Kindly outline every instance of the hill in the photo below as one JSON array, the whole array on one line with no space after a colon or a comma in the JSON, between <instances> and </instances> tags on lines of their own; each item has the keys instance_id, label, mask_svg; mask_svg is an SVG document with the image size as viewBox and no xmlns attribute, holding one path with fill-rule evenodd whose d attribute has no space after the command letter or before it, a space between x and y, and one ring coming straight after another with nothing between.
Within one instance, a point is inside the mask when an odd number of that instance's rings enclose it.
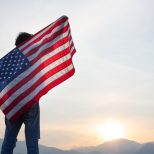
<instances>
[{"instance_id":1,"label":"hill","mask_svg":"<svg viewBox=\"0 0 154 154\"><path fill-rule=\"evenodd\" d=\"M73 150L83 153L90 154L154 154L154 144L153 142L151 143L142 144L132 141L125 139L119 139L117 140L106 142L97 146L83 147L81 147Z\"/></svg>"},{"instance_id":2,"label":"hill","mask_svg":"<svg viewBox=\"0 0 154 154\"><path fill-rule=\"evenodd\" d=\"M76 151L71 150L67 151L68 150L63 150L53 147L48 147L43 145L39 145L39 148L40 154L84 154ZM18 141L16 145L16 148L14 150L14 154L27 154L26 145L24 141ZM4 140L0 139L0 148L1 150L2 141Z\"/></svg>"},{"instance_id":3,"label":"hill","mask_svg":"<svg viewBox=\"0 0 154 154\"><path fill-rule=\"evenodd\" d=\"M69 150L63 150L53 147L48 147L43 145L39 145L40 154L154 154L154 142L142 144L132 141L125 139L117 139L119 140L109 141L111 142L106 142L97 146L84 147L80 147L75 149ZM18 141L15 149L14 154L26 154L27 150L26 151L26 146L24 141ZM2 139L0 139L0 148L1 150Z\"/></svg>"}]
</instances>

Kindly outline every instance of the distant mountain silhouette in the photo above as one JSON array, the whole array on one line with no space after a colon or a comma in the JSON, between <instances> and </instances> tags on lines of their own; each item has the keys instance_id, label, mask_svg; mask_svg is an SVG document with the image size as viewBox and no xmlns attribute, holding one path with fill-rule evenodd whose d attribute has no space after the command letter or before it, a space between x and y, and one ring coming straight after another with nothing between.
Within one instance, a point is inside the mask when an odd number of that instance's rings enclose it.
<instances>
[{"instance_id":1,"label":"distant mountain silhouette","mask_svg":"<svg viewBox=\"0 0 154 154\"><path fill-rule=\"evenodd\" d=\"M91 154L154 154L154 143L150 143L142 144L132 141L125 139L119 139L115 140L103 143L103 144L97 146L83 147L75 149L74 150L82 153Z\"/></svg>"},{"instance_id":2,"label":"distant mountain silhouette","mask_svg":"<svg viewBox=\"0 0 154 154\"><path fill-rule=\"evenodd\" d=\"M141 144L140 144L136 142L124 139L119 139L117 140L106 142L100 145L93 147L84 147L76 149L76 151L77 151L90 154L132 154L141 148Z\"/></svg>"},{"instance_id":3,"label":"distant mountain silhouette","mask_svg":"<svg viewBox=\"0 0 154 154\"><path fill-rule=\"evenodd\" d=\"M143 144L142 144L132 141L125 139L119 139L117 140L106 142L97 146L82 147L70 150L62 150L57 148L44 146L45 145L39 145L40 154L154 154L154 142ZM26 154L26 146L24 141L18 141L15 149L14 154ZM1 150L2 139L0 139L0 148Z\"/></svg>"},{"instance_id":4,"label":"distant mountain silhouette","mask_svg":"<svg viewBox=\"0 0 154 154\"><path fill-rule=\"evenodd\" d=\"M154 154L154 142L150 142L152 143L147 143L142 146L135 154Z\"/></svg>"},{"instance_id":5,"label":"distant mountain silhouette","mask_svg":"<svg viewBox=\"0 0 154 154\"><path fill-rule=\"evenodd\" d=\"M67 151L68 150L63 150L53 147L48 147L43 145L39 145L39 148L40 154L84 154L76 151L71 150ZM27 152L26 145L24 141L18 141L15 149L14 150L14 154L27 154ZM2 141L4 140L0 139L0 148L1 150Z\"/></svg>"}]
</instances>

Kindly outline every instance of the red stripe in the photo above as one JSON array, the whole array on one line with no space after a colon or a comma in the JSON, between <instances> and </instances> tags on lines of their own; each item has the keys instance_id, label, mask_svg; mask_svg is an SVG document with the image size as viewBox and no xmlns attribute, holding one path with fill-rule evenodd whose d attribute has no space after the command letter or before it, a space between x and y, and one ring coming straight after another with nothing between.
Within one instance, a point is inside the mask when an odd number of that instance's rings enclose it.
<instances>
[{"instance_id":1,"label":"red stripe","mask_svg":"<svg viewBox=\"0 0 154 154\"><path fill-rule=\"evenodd\" d=\"M76 51L75 47L74 47L74 43L72 42L70 46L70 50L73 50L71 49L74 48L73 51L71 51L71 52L72 58L73 56Z\"/></svg>"},{"instance_id":2,"label":"red stripe","mask_svg":"<svg viewBox=\"0 0 154 154\"><path fill-rule=\"evenodd\" d=\"M72 40L72 36L70 34L69 39ZM71 32L70 31L70 33L71 33Z\"/></svg>"},{"instance_id":3,"label":"red stripe","mask_svg":"<svg viewBox=\"0 0 154 154\"><path fill-rule=\"evenodd\" d=\"M0 100L0 105L2 105L6 100L10 98L13 93L19 89L26 83L30 80L39 72L50 64L57 60L58 59L68 54L69 51L67 47L65 50L63 50L55 55L48 59L42 63L31 73L23 79L12 88L0 99L1 101Z\"/></svg>"},{"instance_id":4,"label":"red stripe","mask_svg":"<svg viewBox=\"0 0 154 154\"><path fill-rule=\"evenodd\" d=\"M71 43L72 38L70 38L69 41L70 43L71 41L70 48L74 47L74 42L72 41Z\"/></svg>"},{"instance_id":5,"label":"red stripe","mask_svg":"<svg viewBox=\"0 0 154 154\"><path fill-rule=\"evenodd\" d=\"M42 38L43 37L49 33L51 33L52 30L56 27L60 25L65 22L66 22L67 18L65 17L63 18L58 21L56 21L54 25L47 31L33 41L22 49L22 51L23 51L33 44L41 40ZM40 33L51 25L50 23L50 25L40 31L34 35L33 36L31 39L38 35ZM21 45L19 47L23 45L25 45L23 44L27 42L28 41L25 42Z\"/></svg>"},{"instance_id":6,"label":"red stripe","mask_svg":"<svg viewBox=\"0 0 154 154\"><path fill-rule=\"evenodd\" d=\"M72 70L65 74L64 75L53 82L52 82L43 89L30 101L26 103L26 105L21 108L18 112L13 115L10 119L12 122L19 118L20 116L21 115L27 111L29 109L30 109L33 104L38 103L39 100L41 96L42 96L48 92L49 90L63 82L69 78L75 73L75 69L73 68Z\"/></svg>"},{"instance_id":7,"label":"red stripe","mask_svg":"<svg viewBox=\"0 0 154 154\"><path fill-rule=\"evenodd\" d=\"M73 41L70 45L70 51L71 49L72 48L74 47Z\"/></svg>"},{"instance_id":8,"label":"red stripe","mask_svg":"<svg viewBox=\"0 0 154 154\"><path fill-rule=\"evenodd\" d=\"M73 56L74 55L76 51L75 48L74 49L71 54L72 58Z\"/></svg>"},{"instance_id":9,"label":"red stripe","mask_svg":"<svg viewBox=\"0 0 154 154\"><path fill-rule=\"evenodd\" d=\"M35 53L35 52L39 50L39 48L43 46L45 44L55 39L57 36L62 35L62 33L65 33L68 29L69 28L68 25L62 29L59 31L58 31L51 36L47 38L44 40L43 41L40 45L36 47L29 51L28 52L28 53L24 55L27 57L28 57Z\"/></svg>"},{"instance_id":10,"label":"red stripe","mask_svg":"<svg viewBox=\"0 0 154 154\"><path fill-rule=\"evenodd\" d=\"M15 106L23 99L28 95L34 91L38 86L50 77L64 69L64 68L69 66L72 62L72 61L70 58L69 60L59 65L51 70L44 74L43 75L40 79L39 79L28 89L23 93L18 96L3 112L6 114L11 110L13 110L11 109L15 107L13 106Z\"/></svg>"},{"instance_id":11,"label":"red stripe","mask_svg":"<svg viewBox=\"0 0 154 154\"><path fill-rule=\"evenodd\" d=\"M73 40L72 39L72 38L71 34L70 37L69 41L71 41L72 40L72 43L70 45L70 51L74 46L74 48L71 54L72 56L73 58L73 56L76 51Z\"/></svg>"}]
</instances>

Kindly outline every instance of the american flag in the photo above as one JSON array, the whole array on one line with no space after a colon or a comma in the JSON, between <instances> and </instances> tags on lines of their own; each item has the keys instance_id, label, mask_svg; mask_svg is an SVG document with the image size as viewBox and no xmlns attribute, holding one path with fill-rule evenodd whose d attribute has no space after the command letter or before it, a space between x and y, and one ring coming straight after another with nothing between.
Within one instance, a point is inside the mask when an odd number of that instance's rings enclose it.
<instances>
[{"instance_id":1,"label":"american flag","mask_svg":"<svg viewBox=\"0 0 154 154\"><path fill-rule=\"evenodd\" d=\"M72 38L69 24L67 16L62 16L54 22L49 25L34 35L28 40L10 52L0 60L0 107L2 111L6 116L9 120L13 121L15 120L28 110L31 106L39 101L40 97L47 93L51 89L64 81L73 75L75 71L72 61L72 58L75 52L76 52Z\"/></svg>"}]
</instances>

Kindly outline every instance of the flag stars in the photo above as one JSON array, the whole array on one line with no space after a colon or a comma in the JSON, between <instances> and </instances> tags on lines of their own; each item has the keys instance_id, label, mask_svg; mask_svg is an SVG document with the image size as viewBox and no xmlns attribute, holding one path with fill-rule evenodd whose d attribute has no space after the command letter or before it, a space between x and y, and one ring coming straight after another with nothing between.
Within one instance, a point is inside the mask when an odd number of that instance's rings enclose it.
<instances>
[{"instance_id":1,"label":"flag stars","mask_svg":"<svg viewBox=\"0 0 154 154\"><path fill-rule=\"evenodd\" d=\"M11 52L1 59L0 60L0 76L1 84L3 80L5 85L7 81L7 83L16 77L16 75L21 73L23 69L24 70L25 70L29 64L28 61L22 53L17 49L16 49L12 51Z\"/></svg>"}]
</instances>

